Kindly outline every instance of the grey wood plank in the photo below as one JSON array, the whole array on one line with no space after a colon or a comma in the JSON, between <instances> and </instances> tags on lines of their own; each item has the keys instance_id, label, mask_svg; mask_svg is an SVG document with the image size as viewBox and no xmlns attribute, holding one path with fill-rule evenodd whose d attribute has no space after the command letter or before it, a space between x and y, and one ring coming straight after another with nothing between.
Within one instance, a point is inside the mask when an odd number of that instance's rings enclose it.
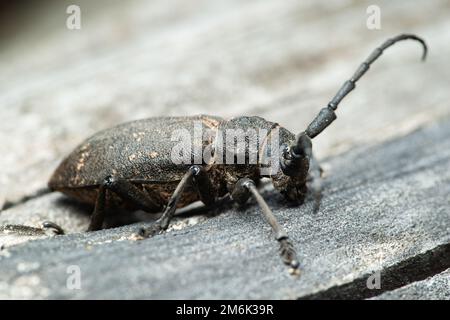
<instances>
[{"instance_id":1,"label":"grey wood plank","mask_svg":"<svg viewBox=\"0 0 450 320\"><path fill-rule=\"evenodd\" d=\"M66 200L59 194L46 195L0 212L0 224L17 223L36 225L44 220L53 220L73 234L64 237L45 239L0 235L0 266L0 297L11 298L299 298L327 292L449 242L449 132L450 68L446 67L450 53L448 0L376 1L382 12L382 30L372 31L365 28L367 3L316 1L189 1L169 1L132 1L124 8L121 1L79 1L82 11L82 31L70 31L65 28L65 10L70 1L56 1L23 20L3 29L12 31L0 41L0 208L6 200L16 200L43 187L59 161L84 138L97 131L124 121L160 115L187 115L206 113L230 117L242 114L263 116L296 131L301 131L371 50L387 38L399 33L412 32L425 38L431 50L426 64L419 63L420 49L415 43L402 43L386 52L338 109L338 121L314 141L314 149L322 161L326 173L325 192L321 213L313 216L311 202L297 208L287 208L281 197L268 187L264 195L294 239L300 254L303 272L299 280L290 277L276 255L277 246L254 205L241 212L230 207L217 217L202 216L176 220L167 234L140 243L129 239L137 225L87 234L79 233L87 228L89 209ZM67 266L78 264L82 271L82 290L74 291L66 289ZM423 297L433 297L433 290L425 290Z\"/></svg>"}]
</instances>

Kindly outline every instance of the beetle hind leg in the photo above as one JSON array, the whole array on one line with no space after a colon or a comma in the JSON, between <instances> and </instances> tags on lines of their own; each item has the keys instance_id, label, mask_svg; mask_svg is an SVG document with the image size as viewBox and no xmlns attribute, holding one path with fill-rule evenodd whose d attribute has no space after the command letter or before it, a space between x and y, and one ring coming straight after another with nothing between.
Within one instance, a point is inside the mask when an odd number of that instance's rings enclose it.
<instances>
[{"instance_id":1,"label":"beetle hind leg","mask_svg":"<svg viewBox=\"0 0 450 320\"><path fill-rule=\"evenodd\" d=\"M13 234L23 236L32 236L55 235L64 235L64 230L60 226L52 222L48 221L43 221L40 227L34 227L23 225L10 225L12 224L0 226L0 232L7 234Z\"/></svg>"}]
</instances>

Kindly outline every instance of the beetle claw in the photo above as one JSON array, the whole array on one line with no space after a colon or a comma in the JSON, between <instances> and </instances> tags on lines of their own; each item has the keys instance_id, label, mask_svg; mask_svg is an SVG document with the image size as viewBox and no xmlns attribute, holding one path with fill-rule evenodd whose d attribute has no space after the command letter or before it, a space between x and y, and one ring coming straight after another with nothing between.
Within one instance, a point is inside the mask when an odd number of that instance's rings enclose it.
<instances>
[{"instance_id":1,"label":"beetle claw","mask_svg":"<svg viewBox=\"0 0 450 320\"><path fill-rule=\"evenodd\" d=\"M64 235L64 230L58 225L50 221L44 221L43 223L42 221L41 228L45 231L43 232L48 231L55 235Z\"/></svg>"}]
</instances>

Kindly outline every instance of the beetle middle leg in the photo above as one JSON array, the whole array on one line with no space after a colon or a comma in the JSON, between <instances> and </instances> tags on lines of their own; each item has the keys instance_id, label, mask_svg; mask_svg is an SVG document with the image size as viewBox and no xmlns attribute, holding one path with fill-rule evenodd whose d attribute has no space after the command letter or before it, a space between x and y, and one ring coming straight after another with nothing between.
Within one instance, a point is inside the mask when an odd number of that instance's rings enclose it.
<instances>
[{"instance_id":1,"label":"beetle middle leg","mask_svg":"<svg viewBox=\"0 0 450 320\"><path fill-rule=\"evenodd\" d=\"M167 229L171 220L173 217L178 203L185 189L188 185L193 183L197 189L199 193L201 201L206 205L212 205L215 201L215 194L208 176L204 169L200 166L194 165L190 167L177 186L174 192L170 198L162 216L148 228L141 228L136 235L141 238L145 238L153 236Z\"/></svg>"}]
</instances>

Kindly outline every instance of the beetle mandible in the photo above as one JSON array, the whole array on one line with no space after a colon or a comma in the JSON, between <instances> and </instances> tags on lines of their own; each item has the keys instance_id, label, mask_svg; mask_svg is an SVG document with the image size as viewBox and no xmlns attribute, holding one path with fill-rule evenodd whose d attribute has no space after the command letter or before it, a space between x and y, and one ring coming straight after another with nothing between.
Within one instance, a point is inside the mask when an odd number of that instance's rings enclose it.
<instances>
[{"instance_id":1,"label":"beetle mandible","mask_svg":"<svg viewBox=\"0 0 450 320\"><path fill-rule=\"evenodd\" d=\"M354 89L356 83L367 71L372 63L380 57L384 50L401 40L411 39L419 42L423 48L422 61L427 56L427 47L423 39L411 34L401 34L384 42L380 47L376 48L358 68L351 78L345 82L331 101L318 114L305 130L296 135L277 124L258 117L239 117L226 120L219 117L203 115L190 117L161 117L129 122L100 132L90 137L65 158L55 171L48 184L50 190L62 192L80 201L94 205L88 232L101 229L109 205L123 206L133 209L141 209L150 213L163 212L160 218L149 227L140 229L137 234L142 238L150 237L167 229L176 209L198 200L202 201L206 206L215 204L218 199L228 194L235 201L243 205L251 196L255 199L272 228L279 243L282 260L295 271L299 265L295 250L287 234L280 225L258 190L257 185L261 178L270 178L275 188L288 199L302 203L307 192L307 181L320 178L320 168L313 156L311 140L319 134L336 119L335 111L342 99ZM194 123L201 123L202 128L214 132L225 132L229 129L266 129L267 135L257 142L257 154L266 154L268 146L267 139L277 130L280 153L278 170L268 174L262 174L263 164L260 157L255 163L248 163L248 152L244 151L246 160L245 164L209 162L197 164L187 163L175 164L171 153L176 144L171 137L172 132L181 128L190 129ZM3 230L22 232L27 231L38 233L51 229L56 233L64 233L60 226L46 221L40 229L16 225L2 226ZM201 141L201 150L207 147L211 148L214 160L214 151L223 146L223 141L213 134L205 141ZM233 149L233 158L237 157L242 150Z\"/></svg>"}]
</instances>

